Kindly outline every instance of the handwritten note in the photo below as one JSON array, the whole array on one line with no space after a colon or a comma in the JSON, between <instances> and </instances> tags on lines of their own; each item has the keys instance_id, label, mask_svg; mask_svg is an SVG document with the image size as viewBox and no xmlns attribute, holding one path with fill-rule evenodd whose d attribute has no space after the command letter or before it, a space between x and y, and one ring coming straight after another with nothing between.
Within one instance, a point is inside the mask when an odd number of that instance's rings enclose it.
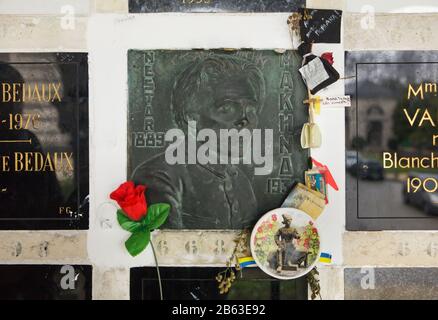
<instances>
[{"instance_id":1,"label":"handwritten note","mask_svg":"<svg viewBox=\"0 0 438 320\"><path fill-rule=\"evenodd\" d=\"M351 97L349 96L335 96L331 97L320 97L320 105L325 108L326 107L333 107L338 108L351 107Z\"/></svg>"},{"instance_id":2,"label":"handwritten note","mask_svg":"<svg viewBox=\"0 0 438 320\"><path fill-rule=\"evenodd\" d=\"M302 41L312 43L340 43L340 36L342 16L342 10L324 10L304 8L306 9L299 9L302 17L300 24L300 32Z\"/></svg>"}]
</instances>

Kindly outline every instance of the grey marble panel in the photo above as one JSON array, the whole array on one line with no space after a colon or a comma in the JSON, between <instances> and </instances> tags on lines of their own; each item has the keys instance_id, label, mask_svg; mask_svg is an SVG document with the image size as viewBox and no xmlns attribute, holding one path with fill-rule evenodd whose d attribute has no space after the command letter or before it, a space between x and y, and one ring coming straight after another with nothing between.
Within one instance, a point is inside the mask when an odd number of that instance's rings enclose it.
<instances>
[{"instance_id":1,"label":"grey marble panel","mask_svg":"<svg viewBox=\"0 0 438 320\"><path fill-rule=\"evenodd\" d=\"M129 13L171 12L293 12L305 6L305 0L129 0Z\"/></svg>"},{"instance_id":2,"label":"grey marble panel","mask_svg":"<svg viewBox=\"0 0 438 320\"><path fill-rule=\"evenodd\" d=\"M411 300L418 299L425 300L438 299L438 268L348 268L344 270L345 299L354 300Z\"/></svg>"}]
</instances>

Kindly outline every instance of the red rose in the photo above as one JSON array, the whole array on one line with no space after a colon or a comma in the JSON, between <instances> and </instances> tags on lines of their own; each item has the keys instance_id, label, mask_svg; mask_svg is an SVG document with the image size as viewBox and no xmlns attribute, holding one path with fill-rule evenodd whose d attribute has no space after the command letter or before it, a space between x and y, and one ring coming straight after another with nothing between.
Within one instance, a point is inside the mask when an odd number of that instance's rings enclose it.
<instances>
[{"instance_id":1,"label":"red rose","mask_svg":"<svg viewBox=\"0 0 438 320\"><path fill-rule=\"evenodd\" d=\"M324 59L332 65L333 65L334 61L333 54L332 52L326 52L322 54L321 57L322 58Z\"/></svg>"},{"instance_id":2,"label":"red rose","mask_svg":"<svg viewBox=\"0 0 438 320\"><path fill-rule=\"evenodd\" d=\"M119 205L125 214L132 220L137 221L141 220L147 213L147 204L144 191L145 191L146 187L142 185L135 186L131 180L122 184L114 191L110 194L110 198L116 201Z\"/></svg>"}]
</instances>

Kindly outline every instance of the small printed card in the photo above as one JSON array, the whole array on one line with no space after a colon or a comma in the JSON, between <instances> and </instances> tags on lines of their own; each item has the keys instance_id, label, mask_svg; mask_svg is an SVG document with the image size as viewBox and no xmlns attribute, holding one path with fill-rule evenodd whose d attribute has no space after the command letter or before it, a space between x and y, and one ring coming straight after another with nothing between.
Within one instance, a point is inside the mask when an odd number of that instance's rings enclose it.
<instances>
[{"instance_id":1,"label":"small printed card","mask_svg":"<svg viewBox=\"0 0 438 320\"><path fill-rule=\"evenodd\" d=\"M315 220L321 215L325 207L326 203L324 194L323 194L318 191L313 190L306 186L300 183L298 183L294 188L282 205L282 207L290 207L298 209L303 211L313 218Z\"/></svg>"},{"instance_id":2,"label":"small printed card","mask_svg":"<svg viewBox=\"0 0 438 320\"><path fill-rule=\"evenodd\" d=\"M314 170L309 170L305 172L305 183L307 187L313 190L317 191L321 193L325 196L326 203L328 203L327 191L325 179L324 174L319 171L320 170L316 170L312 169Z\"/></svg>"}]
</instances>

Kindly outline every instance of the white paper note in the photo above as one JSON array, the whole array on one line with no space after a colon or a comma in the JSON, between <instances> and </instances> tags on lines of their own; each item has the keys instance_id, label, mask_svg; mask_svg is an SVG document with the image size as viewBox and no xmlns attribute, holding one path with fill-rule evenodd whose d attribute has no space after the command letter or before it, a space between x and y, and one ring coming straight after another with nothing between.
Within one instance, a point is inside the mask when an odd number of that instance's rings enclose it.
<instances>
[{"instance_id":1,"label":"white paper note","mask_svg":"<svg viewBox=\"0 0 438 320\"><path fill-rule=\"evenodd\" d=\"M299 70L308 88L312 90L320 84L328 79L329 79L329 75L325 69L323 63L319 58L315 58L307 64L302 67Z\"/></svg>"},{"instance_id":2,"label":"white paper note","mask_svg":"<svg viewBox=\"0 0 438 320\"><path fill-rule=\"evenodd\" d=\"M338 108L351 107L351 97L349 96L335 96L331 97L321 97L321 102L320 102L322 107L336 107Z\"/></svg>"}]
</instances>

